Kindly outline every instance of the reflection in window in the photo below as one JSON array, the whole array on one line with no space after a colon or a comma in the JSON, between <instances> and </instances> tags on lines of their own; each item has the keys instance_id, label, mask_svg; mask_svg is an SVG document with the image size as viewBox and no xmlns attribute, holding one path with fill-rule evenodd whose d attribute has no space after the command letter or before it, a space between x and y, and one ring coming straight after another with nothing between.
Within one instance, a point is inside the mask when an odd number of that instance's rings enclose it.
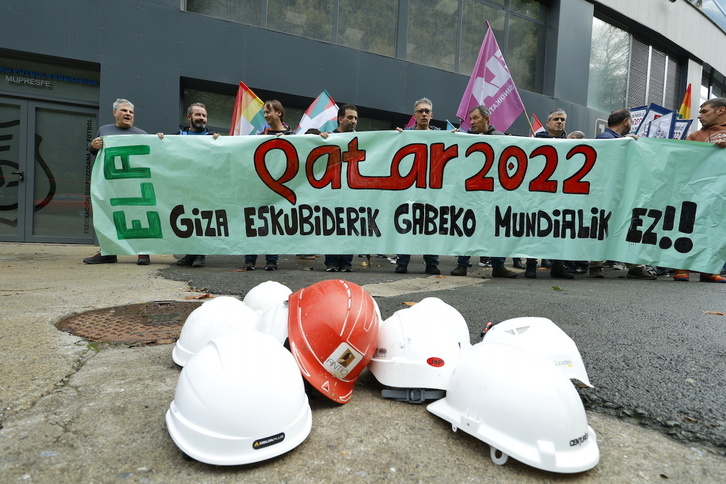
<instances>
[{"instance_id":1,"label":"reflection in window","mask_svg":"<svg viewBox=\"0 0 726 484\"><path fill-rule=\"evenodd\" d=\"M199 13L214 17L238 22L250 25L261 26L261 5L263 0L186 0L186 11Z\"/></svg>"},{"instance_id":2,"label":"reflection in window","mask_svg":"<svg viewBox=\"0 0 726 484\"><path fill-rule=\"evenodd\" d=\"M329 0L268 0L267 23L268 28L296 35L324 41L332 42L333 12L333 2Z\"/></svg>"},{"instance_id":3,"label":"reflection in window","mask_svg":"<svg viewBox=\"0 0 726 484\"><path fill-rule=\"evenodd\" d=\"M509 27L509 32L506 53L506 62L512 76L518 88L524 89L532 91L536 91L537 55L540 50L540 39L544 38L540 34L540 30L544 30L541 26L535 23L514 16L510 18Z\"/></svg>"},{"instance_id":4,"label":"reflection in window","mask_svg":"<svg viewBox=\"0 0 726 484\"><path fill-rule=\"evenodd\" d=\"M626 96L630 47L630 36L627 32L593 17L592 37L588 94L588 106L594 109L609 112L624 107Z\"/></svg>"},{"instance_id":5,"label":"reflection in window","mask_svg":"<svg viewBox=\"0 0 726 484\"><path fill-rule=\"evenodd\" d=\"M409 4L407 60L434 67L451 71L455 70L459 12L457 0L417 0Z\"/></svg>"},{"instance_id":6,"label":"reflection in window","mask_svg":"<svg viewBox=\"0 0 726 484\"><path fill-rule=\"evenodd\" d=\"M390 56L395 56L396 46L396 24L394 20L397 15L398 3L387 0L345 0L340 2L338 28L338 43L350 47L369 52Z\"/></svg>"}]
</instances>

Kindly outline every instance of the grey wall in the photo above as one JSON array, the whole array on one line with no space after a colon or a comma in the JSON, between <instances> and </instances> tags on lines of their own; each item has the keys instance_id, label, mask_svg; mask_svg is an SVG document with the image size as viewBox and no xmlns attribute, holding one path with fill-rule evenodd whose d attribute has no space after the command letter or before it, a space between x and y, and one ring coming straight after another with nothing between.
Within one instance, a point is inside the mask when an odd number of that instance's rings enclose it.
<instances>
[{"instance_id":1,"label":"grey wall","mask_svg":"<svg viewBox=\"0 0 726 484\"><path fill-rule=\"evenodd\" d=\"M127 97L136 104L137 124L148 131L164 130L180 116L180 77L194 78L236 86L241 79L250 87L313 98L325 88L339 101L386 111L410 114L413 101L424 96L434 100L436 119L456 121L455 112L469 77L379 55L180 11L179 0L25 0L6 2L0 8L0 48L99 64L101 77L99 108L101 124L112 122L110 103L118 97ZM562 107L569 112L568 130L581 129L591 136L595 119L604 115L585 108L592 4L583 0L553 1L553 26L548 35L550 45L545 64L545 96L521 91L527 110L543 119L554 107ZM522 116L509 131L525 134L528 129L526 120ZM557 29L557 24L569 27Z\"/></svg>"}]
</instances>

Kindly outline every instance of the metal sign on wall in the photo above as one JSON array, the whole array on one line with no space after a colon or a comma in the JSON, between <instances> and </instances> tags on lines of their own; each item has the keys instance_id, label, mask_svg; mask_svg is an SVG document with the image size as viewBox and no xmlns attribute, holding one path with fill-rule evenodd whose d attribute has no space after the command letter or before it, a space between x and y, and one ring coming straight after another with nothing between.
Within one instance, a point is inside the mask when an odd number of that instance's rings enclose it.
<instances>
[{"instance_id":1,"label":"metal sign on wall","mask_svg":"<svg viewBox=\"0 0 726 484\"><path fill-rule=\"evenodd\" d=\"M100 74L98 70L24 60L0 56L0 92L28 97L53 97L97 102L100 82Z\"/></svg>"}]
</instances>

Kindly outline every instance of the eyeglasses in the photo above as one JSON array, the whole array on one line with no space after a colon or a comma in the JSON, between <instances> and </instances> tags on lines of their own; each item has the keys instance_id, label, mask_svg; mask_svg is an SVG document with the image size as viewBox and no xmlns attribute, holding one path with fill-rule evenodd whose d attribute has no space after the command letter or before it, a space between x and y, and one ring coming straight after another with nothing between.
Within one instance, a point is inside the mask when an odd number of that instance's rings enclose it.
<instances>
[{"instance_id":1,"label":"eyeglasses","mask_svg":"<svg viewBox=\"0 0 726 484\"><path fill-rule=\"evenodd\" d=\"M415 113L420 114L430 114L432 111L430 109L424 108L423 109L419 109L415 111Z\"/></svg>"}]
</instances>

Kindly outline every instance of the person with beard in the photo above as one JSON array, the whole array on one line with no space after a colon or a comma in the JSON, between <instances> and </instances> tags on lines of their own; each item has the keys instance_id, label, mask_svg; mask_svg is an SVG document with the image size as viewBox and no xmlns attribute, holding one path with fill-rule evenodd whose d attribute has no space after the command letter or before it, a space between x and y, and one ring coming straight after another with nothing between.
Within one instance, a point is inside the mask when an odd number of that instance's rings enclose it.
<instances>
[{"instance_id":1,"label":"person with beard","mask_svg":"<svg viewBox=\"0 0 726 484\"><path fill-rule=\"evenodd\" d=\"M203 103L195 102L190 105L187 111L187 118L189 122L189 126L179 126L179 130L178 135L211 135L215 140L221 135L207 128L208 118L206 107ZM203 267L206 262L206 256L197 254L188 254L177 261L177 265L182 266ZM158 133L159 137L163 139L163 133Z\"/></svg>"}]
</instances>

